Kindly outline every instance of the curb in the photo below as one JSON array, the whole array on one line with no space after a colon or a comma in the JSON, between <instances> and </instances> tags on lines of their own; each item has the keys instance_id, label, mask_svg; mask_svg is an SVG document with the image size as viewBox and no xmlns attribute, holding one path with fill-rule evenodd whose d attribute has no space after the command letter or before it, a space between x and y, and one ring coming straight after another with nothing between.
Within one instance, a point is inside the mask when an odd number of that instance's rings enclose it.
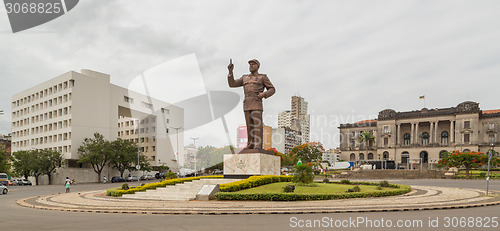
<instances>
[{"instance_id":1,"label":"curb","mask_svg":"<svg viewBox=\"0 0 500 231\"><path fill-rule=\"evenodd\" d=\"M322 208L297 211L292 208L288 208L288 211L271 211L267 210L255 211L246 211L242 210L238 211L191 211L181 210L171 211L145 210L116 210L76 208L76 209L60 207L51 207L32 204L25 202L28 200L41 197L39 196L17 200L16 203L23 207L45 210L75 212L82 212L112 214L144 214L167 215L243 215L266 214L309 214L332 213L354 213L358 212L362 213L369 212L395 212L416 211L435 210L456 209L460 209L478 207L482 207L500 205L500 201L472 204L447 206L423 207L416 208L414 207L393 208L379 209L350 209L345 210Z\"/></svg>"}]
</instances>

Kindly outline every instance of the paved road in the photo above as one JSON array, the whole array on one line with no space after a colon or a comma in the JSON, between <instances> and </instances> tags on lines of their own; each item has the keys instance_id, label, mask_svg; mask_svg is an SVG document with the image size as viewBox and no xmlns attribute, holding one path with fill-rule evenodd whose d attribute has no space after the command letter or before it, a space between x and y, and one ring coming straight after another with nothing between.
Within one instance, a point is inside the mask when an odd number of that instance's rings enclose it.
<instances>
[{"instance_id":1,"label":"paved road","mask_svg":"<svg viewBox=\"0 0 500 231\"><path fill-rule=\"evenodd\" d=\"M210 215L200 216L120 214L72 213L74 212L48 211L19 207L14 200L32 196L59 193L65 193L62 185L52 186L12 187L8 195L0 195L0 230L154 230L290 230L372 230L378 226L391 224L395 227L398 223L408 227L394 228L390 229L379 227L378 230L446 230L447 216L451 226L456 225L460 226L460 216L469 219L478 219L464 226L472 225L475 227L461 228L459 230L498 230L500 226L487 228L476 228L477 224L483 226L487 223L492 227L495 223L486 219L480 220L476 217L500 217L500 206L450 210L398 212L363 213L310 214L296 215L228 215L216 216ZM396 183L406 183L412 185L424 185L448 187L457 187L481 189L485 189L485 182L474 180L467 181L463 180L392 180ZM80 184L71 187L74 192L102 189L121 185L119 184ZM490 189L500 191L500 181L496 180L490 183ZM434 225L436 217L438 228L429 228L429 218ZM361 222L364 220L371 220L371 229L369 221ZM457 229L449 226L448 230ZM305 227L308 225L315 226L310 228ZM453 217L459 218L454 222Z\"/></svg>"}]
</instances>

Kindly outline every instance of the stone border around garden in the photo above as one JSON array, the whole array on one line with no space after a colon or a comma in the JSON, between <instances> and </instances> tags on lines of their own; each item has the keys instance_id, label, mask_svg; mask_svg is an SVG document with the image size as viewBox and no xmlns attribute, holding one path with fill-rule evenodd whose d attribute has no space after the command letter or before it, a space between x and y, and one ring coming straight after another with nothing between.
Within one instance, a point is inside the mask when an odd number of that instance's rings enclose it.
<instances>
[{"instance_id":1,"label":"stone border around garden","mask_svg":"<svg viewBox=\"0 0 500 231\"><path fill-rule=\"evenodd\" d=\"M279 202L259 201L189 201L185 202L175 201L139 200L121 198L105 197L105 190L32 197L18 200L17 204L24 207L48 210L75 212L81 212L129 214L214 215L237 214L304 214L327 213L372 212L412 211L467 208L500 205L500 196L490 197L485 197L484 192L479 190L423 186L412 186L413 191L403 195L377 198L361 198L334 200Z\"/></svg>"}]
</instances>

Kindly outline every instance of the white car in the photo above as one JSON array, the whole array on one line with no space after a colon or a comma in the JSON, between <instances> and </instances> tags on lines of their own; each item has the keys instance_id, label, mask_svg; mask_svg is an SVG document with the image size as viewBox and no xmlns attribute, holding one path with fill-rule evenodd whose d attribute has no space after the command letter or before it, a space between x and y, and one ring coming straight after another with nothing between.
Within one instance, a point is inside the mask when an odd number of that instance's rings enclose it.
<instances>
[{"instance_id":1,"label":"white car","mask_svg":"<svg viewBox=\"0 0 500 231\"><path fill-rule=\"evenodd\" d=\"M0 193L3 194L7 194L8 192L8 188L6 186L2 185L0 185Z\"/></svg>"}]
</instances>

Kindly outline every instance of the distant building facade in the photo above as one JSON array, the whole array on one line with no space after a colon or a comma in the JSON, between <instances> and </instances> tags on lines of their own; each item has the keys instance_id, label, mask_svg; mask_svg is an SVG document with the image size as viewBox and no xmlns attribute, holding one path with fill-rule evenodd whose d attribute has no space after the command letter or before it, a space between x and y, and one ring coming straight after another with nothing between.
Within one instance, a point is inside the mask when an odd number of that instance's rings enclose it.
<instances>
[{"instance_id":1,"label":"distant building facade","mask_svg":"<svg viewBox=\"0 0 500 231\"><path fill-rule=\"evenodd\" d=\"M237 138L236 147L241 149L246 147L247 145L248 140L247 135L247 127L244 125L240 125L237 129ZM263 125L263 149L268 149L273 147L272 140L272 130L271 126Z\"/></svg>"},{"instance_id":2,"label":"distant building facade","mask_svg":"<svg viewBox=\"0 0 500 231\"><path fill-rule=\"evenodd\" d=\"M377 119L362 121L352 124L343 124L339 125L340 133L340 141L341 159L349 161L376 160L391 160L400 165L411 163L435 163L442 157L444 152L456 150L486 152L494 145L496 151L500 150L500 140L498 136L500 129L500 110L481 110L476 102L467 101L459 104L455 107L435 109L424 109L415 111L399 112L389 109L380 111ZM375 138L374 143L365 144L359 142L359 135L366 131L371 131Z\"/></svg>"},{"instance_id":3,"label":"distant building facade","mask_svg":"<svg viewBox=\"0 0 500 231\"><path fill-rule=\"evenodd\" d=\"M302 97L296 96L292 96L291 101L291 110L286 110L282 112L278 116L278 129L273 129L273 145L277 150L281 152L288 153L294 146L309 142L310 132L310 116L307 112L308 104ZM283 137L280 140L279 137Z\"/></svg>"},{"instance_id":4,"label":"distant building facade","mask_svg":"<svg viewBox=\"0 0 500 231\"><path fill-rule=\"evenodd\" d=\"M272 146L278 151L285 154L289 154L293 147L302 144L302 139L301 132L287 127L283 127L279 128L276 128L272 129Z\"/></svg>"}]
</instances>

